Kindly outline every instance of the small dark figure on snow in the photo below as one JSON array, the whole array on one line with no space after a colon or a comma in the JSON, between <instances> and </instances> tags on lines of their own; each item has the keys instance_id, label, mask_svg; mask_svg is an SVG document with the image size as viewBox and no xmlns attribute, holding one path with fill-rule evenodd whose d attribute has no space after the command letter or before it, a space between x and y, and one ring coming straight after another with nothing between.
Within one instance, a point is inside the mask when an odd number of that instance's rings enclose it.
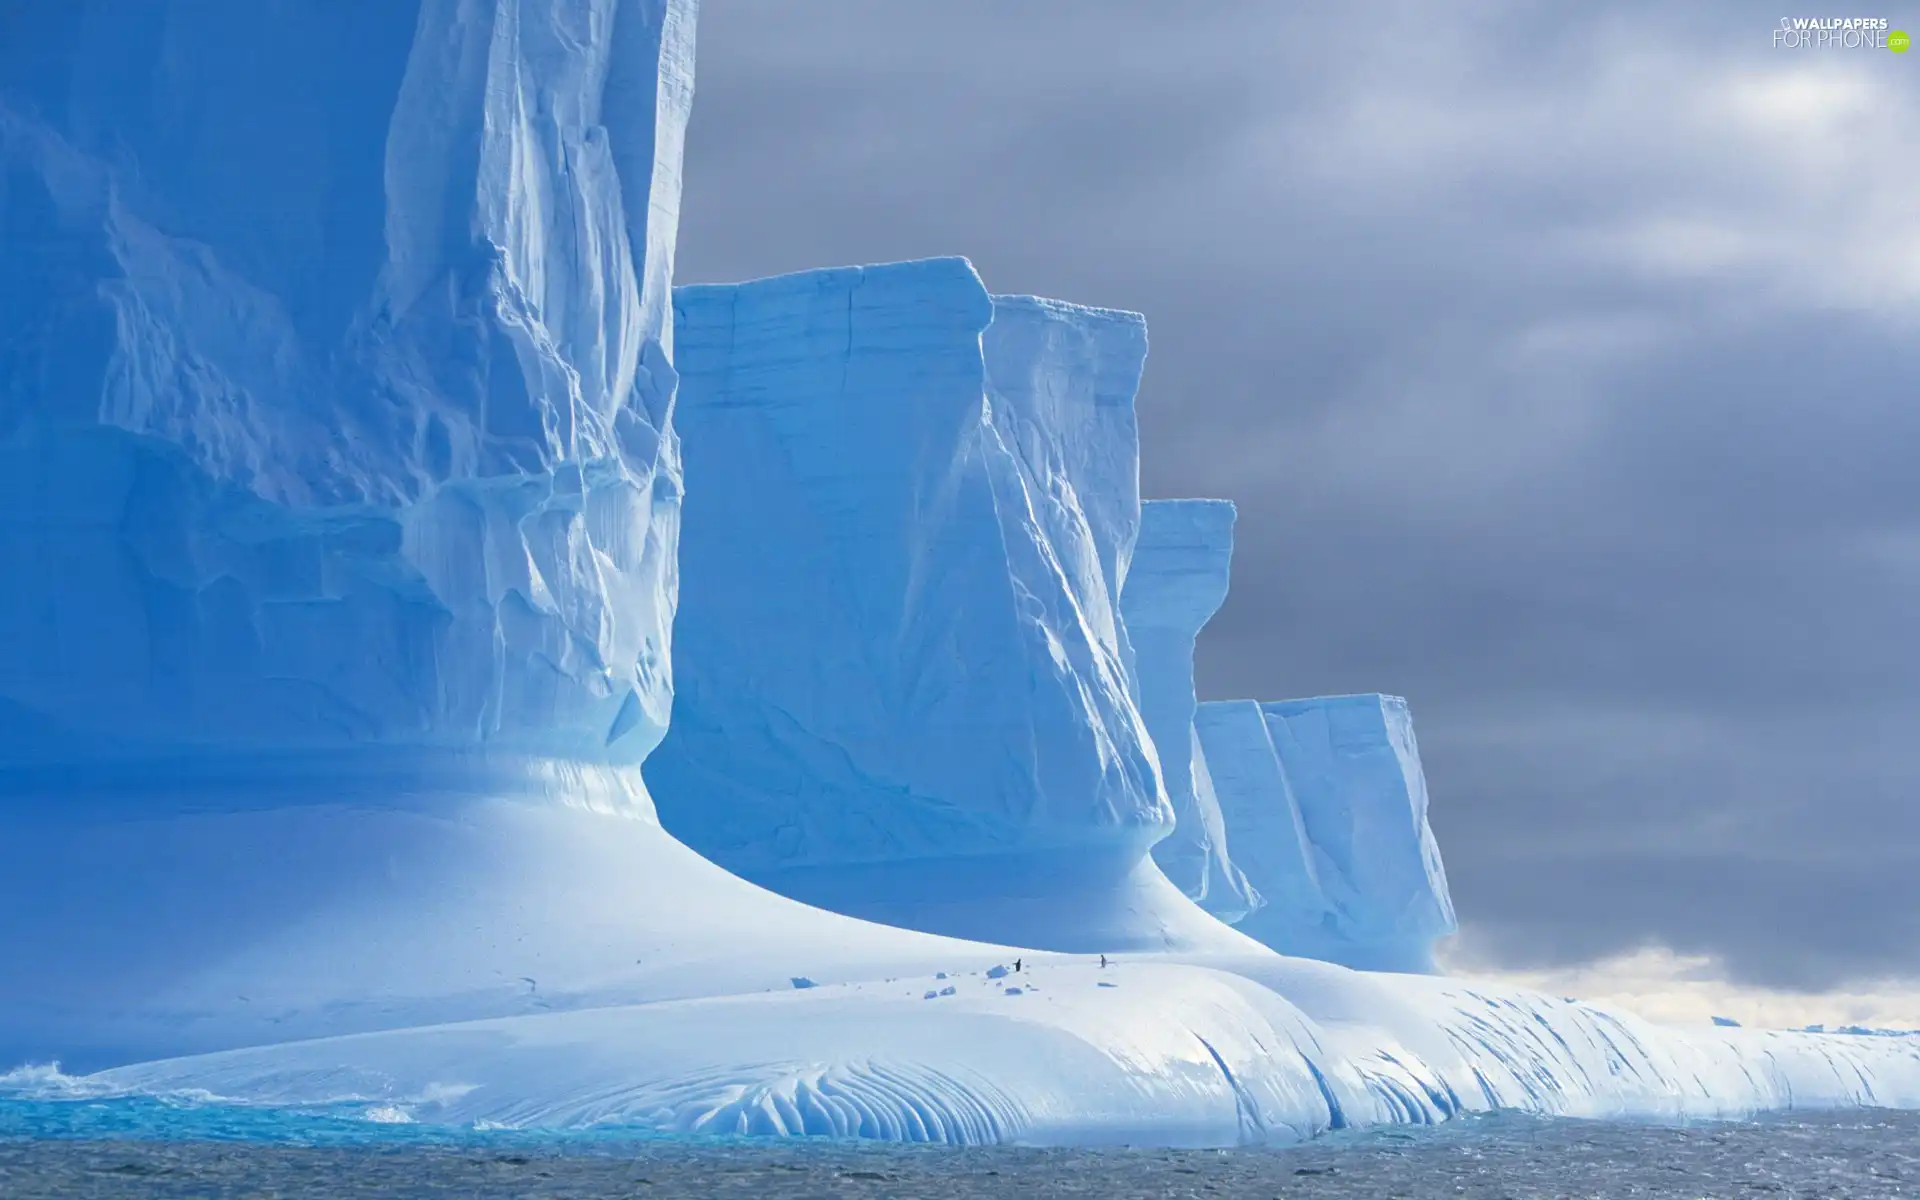
<instances>
[{"instance_id":1,"label":"small dark figure on snow","mask_svg":"<svg viewBox=\"0 0 1920 1200\"><path fill-rule=\"evenodd\" d=\"M1108 964L1107 956L1101 953L1100 958L1100 965L1102 969L1106 968Z\"/></svg>"},{"instance_id":2,"label":"small dark figure on snow","mask_svg":"<svg viewBox=\"0 0 1920 1200\"><path fill-rule=\"evenodd\" d=\"M1022 966L1021 959L1017 959L1013 965L1013 969L1015 973L1020 973Z\"/></svg>"}]
</instances>

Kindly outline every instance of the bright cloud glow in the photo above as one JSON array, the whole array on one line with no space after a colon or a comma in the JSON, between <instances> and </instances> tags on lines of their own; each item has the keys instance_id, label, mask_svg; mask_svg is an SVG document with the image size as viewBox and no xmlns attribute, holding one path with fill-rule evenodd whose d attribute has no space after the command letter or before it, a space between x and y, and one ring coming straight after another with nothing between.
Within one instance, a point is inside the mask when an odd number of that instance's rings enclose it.
<instances>
[{"instance_id":1,"label":"bright cloud glow","mask_svg":"<svg viewBox=\"0 0 1920 1200\"><path fill-rule=\"evenodd\" d=\"M1709 1023L1714 1016L1728 1017L1750 1027L1799 1028L1813 1024L1907 1029L1920 1027L1920 988L1891 984L1815 993L1792 992L1730 983L1720 962L1708 955L1684 955L1656 945L1575 967L1513 971L1487 969L1478 963L1467 934L1441 948L1444 970L1629 1010L1651 1020L1680 1024Z\"/></svg>"}]
</instances>

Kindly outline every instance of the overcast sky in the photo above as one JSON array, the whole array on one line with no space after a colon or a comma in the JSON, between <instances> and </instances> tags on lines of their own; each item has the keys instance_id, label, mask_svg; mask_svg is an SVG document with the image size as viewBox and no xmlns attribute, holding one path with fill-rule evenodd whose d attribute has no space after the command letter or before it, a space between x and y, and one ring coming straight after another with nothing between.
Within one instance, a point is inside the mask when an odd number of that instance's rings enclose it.
<instances>
[{"instance_id":1,"label":"overcast sky","mask_svg":"<svg viewBox=\"0 0 1920 1200\"><path fill-rule=\"evenodd\" d=\"M1412 702L1463 933L1460 952L1479 966L1538 973L1598 961L1666 962L1737 988L1836 991L1920 976L1920 341L1920 53L1772 49L1777 14L1745 4L1341 4L1111 0L704 0L679 265L681 281L723 281L818 266L965 253L994 289L1143 311L1153 343L1141 401L1146 495L1230 497L1241 510L1232 596L1199 650L1203 698L1394 691Z\"/></svg>"}]
</instances>

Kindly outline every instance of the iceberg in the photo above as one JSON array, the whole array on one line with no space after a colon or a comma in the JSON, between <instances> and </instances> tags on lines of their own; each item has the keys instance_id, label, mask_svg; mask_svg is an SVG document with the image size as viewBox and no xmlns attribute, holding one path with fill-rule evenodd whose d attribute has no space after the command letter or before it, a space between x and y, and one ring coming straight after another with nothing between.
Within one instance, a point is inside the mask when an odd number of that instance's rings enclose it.
<instances>
[{"instance_id":1,"label":"iceberg","mask_svg":"<svg viewBox=\"0 0 1920 1200\"><path fill-rule=\"evenodd\" d=\"M1354 969L1299 953L1409 965L1452 919L1404 706L1379 697L1194 708L1190 645L1224 580L1223 508L1140 508L1133 401L1146 347L1139 316L988 292L965 260L944 259L671 291L682 138L691 102L694 0L401 0L377 6L81 0L10 10L0 58L0 986L0 1096L134 1094L253 1104L356 1103L426 1121L968 1143L1242 1145L1503 1108L1583 1116L1730 1116L1773 1106L1920 1105L1920 1047L1911 1039L1665 1026L1520 989ZM1260 895L1281 954L1196 906Z\"/></svg>"},{"instance_id":2,"label":"iceberg","mask_svg":"<svg viewBox=\"0 0 1920 1200\"><path fill-rule=\"evenodd\" d=\"M714 862L769 889L834 911L934 932L1056 949L1109 950L1236 939L1177 896L1146 857L1174 823L1150 735L1135 700L1127 635L1116 602L1140 524L1133 400L1147 346L1140 316L1026 297L992 296L963 259L802 273L739 285L678 288L675 299L681 391L676 415L689 473L674 663L678 684L669 735L644 768L666 829Z\"/></svg>"},{"instance_id":3,"label":"iceberg","mask_svg":"<svg viewBox=\"0 0 1920 1200\"><path fill-rule=\"evenodd\" d=\"M0 400L0 574L44 582L0 591L0 742L9 766L299 753L468 751L632 767L659 741L671 703L667 659L680 468L667 417L674 390L668 292L679 189L679 145L691 97L692 5L651 0L387 4L376 14L227 2L36 6L13 27L0 86L0 151L7 163L4 387Z\"/></svg>"},{"instance_id":4,"label":"iceberg","mask_svg":"<svg viewBox=\"0 0 1920 1200\"><path fill-rule=\"evenodd\" d=\"M1153 858L1173 883L1208 911L1229 923L1240 920L1262 904L1259 894L1235 865L1228 848L1228 834L1195 723L1194 647L1197 635L1227 597L1235 511L1232 503L1219 500L1156 500L1142 505L1139 533L1121 597L1122 614L1134 649L1141 711L1159 755L1163 779L1177 820L1174 832L1154 846Z\"/></svg>"},{"instance_id":5,"label":"iceberg","mask_svg":"<svg viewBox=\"0 0 1920 1200\"><path fill-rule=\"evenodd\" d=\"M1236 927L1279 951L1371 970L1432 971L1432 944L1457 928L1440 852L1427 819L1428 797L1408 707L1403 698L1370 694L1256 703L1245 700L1200 704L1194 724L1209 755L1220 808L1233 835L1238 861L1267 903Z\"/></svg>"},{"instance_id":6,"label":"iceberg","mask_svg":"<svg viewBox=\"0 0 1920 1200\"><path fill-rule=\"evenodd\" d=\"M1196 738L1208 756L1209 775L1223 823L1231 821L1235 862L1261 900L1260 908L1240 920L1241 929L1283 953L1304 954L1306 941L1324 947L1338 915L1320 878L1320 858L1304 824L1298 800L1274 745L1265 714L1255 700L1207 701L1197 705L1193 721Z\"/></svg>"},{"instance_id":7,"label":"iceberg","mask_svg":"<svg viewBox=\"0 0 1920 1200\"><path fill-rule=\"evenodd\" d=\"M1374 970L1431 971L1433 942L1457 928L1440 855L1427 819L1427 793L1406 702L1394 696L1348 696L1259 704L1248 701L1196 703L1193 660L1196 637L1228 595L1235 515L1230 501L1154 500L1143 503L1139 533L1122 594L1122 611L1133 652L1141 711L1155 745L1177 826L1153 848L1153 858L1174 884L1211 914L1282 953Z\"/></svg>"},{"instance_id":8,"label":"iceberg","mask_svg":"<svg viewBox=\"0 0 1920 1200\"><path fill-rule=\"evenodd\" d=\"M1326 926L1333 946L1317 947L1311 938L1302 938L1299 951L1369 970L1432 970L1432 942L1457 930L1442 859L1428 820L1428 796L1408 706L1400 697L1368 694L1272 702L1261 707L1316 854L1322 883L1334 905L1336 918Z\"/></svg>"},{"instance_id":9,"label":"iceberg","mask_svg":"<svg viewBox=\"0 0 1920 1200\"><path fill-rule=\"evenodd\" d=\"M669 651L680 470L671 426L670 279L682 136L691 96L693 6L680 0L425 0L372 11L217 2L37 5L12 19L0 73L0 273L0 577L0 890L12 911L43 917L0 927L0 956L18 966L0 986L0 1044L16 1051L59 1037L147 1048L194 1043L186 1028L215 1019L178 989L239 957L333 938L321 916L373 901L382 879L416 887L456 852L423 830L508 795L651 817L637 765L661 738L671 703ZM364 1007L416 963L347 971L352 996L324 982L323 955L302 952L320 990L301 1000ZM132 1012L171 1035L105 1033ZM478 986L449 976L421 986L428 995ZM238 1002L261 1014L270 985Z\"/></svg>"}]
</instances>

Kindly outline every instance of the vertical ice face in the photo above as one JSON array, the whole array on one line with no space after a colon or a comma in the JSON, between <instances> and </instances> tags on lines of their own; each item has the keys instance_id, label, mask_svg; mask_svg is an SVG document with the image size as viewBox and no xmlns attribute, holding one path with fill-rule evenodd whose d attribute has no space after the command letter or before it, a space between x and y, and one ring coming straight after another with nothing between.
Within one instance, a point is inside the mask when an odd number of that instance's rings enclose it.
<instances>
[{"instance_id":1,"label":"vertical ice face","mask_svg":"<svg viewBox=\"0 0 1920 1200\"><path fill-rule=\"evenodd\" d=\"M517 1010L537 975L543 1002L603 979L607 943L639 955L646 903L598 848L664 846L636 766L665 729L680 479L671 422L670 287L682 130L691 99L693 0L9 0L0 13L0 908L35 917L1 926L0 1066L30 1054L81 1062Z\"/></svg>"},{"instance_id":2,"label":"vertical ice face","mask_svg":"<svg viewBox=\"0 0 1920 1200\"><path fill-rule=\"evenodd\" d=\"M243 0L29 3L9 9L0 50L0 330L0 712L0 762L429 746L633 764L658 741L671 701L667 660L680 473L671 430L670 286L682 133L691 97L693 0L425 0L349 6Z\"/></svg>"},{"instance_id":3,"label":"vertical ice face","mask_svg":"<svg viewBox=\"0 0 1920 1200\"><path fill-rule=\"evenodd\" d=\"M1456 923L1441 857L1428 820L1428 796L1407 702L1399 697L1369 694L1271 702L1261 706L1312 842L1346 887L1339 899L1344 918L1336 927L1346 940L1357 945L1404 946L1407 965L1430 966L1431 941L1455 931Z\"/></svg>"},{"instance_id":4,"label":"vertical ice face","mask_svg":"<svg viewBox=\"0 0 1920 1200\"><path fill-rule=\"evenodd\" d=\"M1456 928L1442 860L1428 821L1426 788L1406 702L1398 697L1367 694L1255 704L1249 700L1201 704L1196 720L1236 858L1266 903L1237 927L1280 951L1368 969L1432 970L1432 943Z\"/></svg>"},{"instance_id":5,"label":"vertical ice face","mask_svg":"<svg viewBox=\"0 0 1920 1200\"><path fill-rule=\"evenodd\" d=\"M964 259L810 272L734 286L680 288L676 294L680 407L689 482L672 730L646 771L668 829L726 867L800 897L868 914L906 874L930 903L949 886L932 865L1036 853L1041 874L1080 854L1131 867L1172 820L1129 684L1125 635L1114 601L1138 527L1137 438L1132 405L1146 346L1140 317L1022 297L990 297ZM872 869L863 893L847 869Z\"/></svg>"},{"instance_id":6,"label":"vertical ice face","mask_svg":"<svg viewBox=\"0 0 1920 1200\"><path fill-rule=\"evenodd\" d=\"M1194 717L1195 737L1202 748L1219 810L1233 837L1233 862L1260 896L1258 911L1239 923L1244 931L1316 931L1335 915L1324 892L1315 849L1310 840L1286 772L1276 752L1261 705L1249 700L1204 702L1198 705ZM1279 936L1276 946L1285 950L1286 936Z\"/></svg>"},{"instance_id":7,"label":"vertical ice face","mask_svg":"<svg viewBox=\"0 0 1920 1200\"><path fill-rule=\"evenodd\" d=\"M1231 502L1218 500L1154 500L1142 506L1139 534L1122 595L1122 610L1135 655L1141 712L1156 746L1166 790L1178 820L1174 832L1154 847L1153 858L1176 885L1209 911L1228 921L1238 921L1259 904L1258 896L1234 864L1206 758L1195 733L1194 645L1199 631L1224 602L1228 589L1235 511Z\"/></svg>"}]
</instances>

